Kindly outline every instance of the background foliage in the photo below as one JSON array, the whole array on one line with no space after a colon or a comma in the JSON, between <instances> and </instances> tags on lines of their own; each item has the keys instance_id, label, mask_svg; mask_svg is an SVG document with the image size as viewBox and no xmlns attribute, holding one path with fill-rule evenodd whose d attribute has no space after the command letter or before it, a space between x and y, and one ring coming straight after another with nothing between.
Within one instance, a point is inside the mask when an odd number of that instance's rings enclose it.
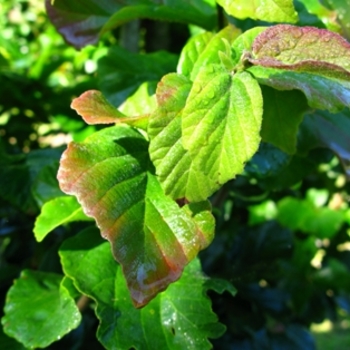
<instances>
[{"instance_id":1,"label":"background foliage","mask_svg":"<svg viewBox=\"0 0 350 350\"><path fill-rule=\"evenodd\" d=\"M0 295L3 327L0 333L0 343L7 349L38 347L54 349L151 348L235 349L313 349L315 345L309 329L314 324L346 318L350 307L350 261L349 234L350 212L348 207L349 109L343 109L336 114L308 108L304 95L294 89L290 96L266 86L261 90L265 101L277 101L281 123L278 127L263 125L262 138L272 143L262 142L258 151L246 165L243 173L227 183L210 198L216 220L215 239L186 269L181 279L140 310L134 309L119 265L113 260L108 243L102 240L91 219L86 217L77 201L60 191L56 178L60 157L68 140L81 141L103 127L87 124L69 107L72 99L91 89L100 89L109 102L126 115L149 113L155 105L152 96L159 81L167 72L175 72L180 53L187 40L204 29L214 30L227 20L243 31L272 21L262 9L245 8L246 1L238 1L242 12L229 8L225 1L218 2L229 13L228 17L211 2L191 9L180 23L157 22L159 18L172 18L180 9L158 11L153 2L122 8L115 15L110 1L90 1L96 8L97 24L93 34L89 29L83 39L70 38L70 42L79 48L92 43L78 51L67 45L46 17L42 1L9 1L0 4L0 177ZM349 39L349 6L346 1L304 1L294 1L300 26L310 25L335 31ZM294 9L281 0L281 9L285 5L286 22L297 20ZM140 13L156 14L154 18L135 21L120 27L121 22L141 17ZM276 118L276 108L265 107L264 118ZM283 117L289 114L298 115L297 128ZM279 128L292 131L289 139L279 138ZM295 110L287 109L284 101L293 97ZM88 29L92 26L88 15L84 23ZM63 8L72 2L61 1ZM296 144L291 141L298 131Z\"/></svg>"}]
</instances>

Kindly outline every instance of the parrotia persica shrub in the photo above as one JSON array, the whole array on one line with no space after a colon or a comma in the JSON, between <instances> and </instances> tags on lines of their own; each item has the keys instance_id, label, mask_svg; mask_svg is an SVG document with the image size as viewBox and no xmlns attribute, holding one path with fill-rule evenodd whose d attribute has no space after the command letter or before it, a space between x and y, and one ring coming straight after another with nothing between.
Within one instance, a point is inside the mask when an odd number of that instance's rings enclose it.
<instances>
[{"instance_id":1,"label":"parrotia persica shrub","mask_svg":"<svg viewBox=\"0 0 350 350\"><path fill-rule=\"evenodd\" d=\"M35 223L34 236L39 242L60 225L86 220L85 229L64 240L59 249L62 274L25 269L8 291L2 321L4 332L29 348L46 347L80 325L82 316L76 301L88 297L99 321L96 337L106 349L209 349L213 347L220 349L314 349L314 343L307 330L310 324L335 315L337 308L349 309L349 256L346 247L350 217L346 197L350 144L350 43L350 5L345 1L270 0L260 1L151 1L86 0L82 1L46 0L48 17L68 43L79 49L89 44L96 44L103 34L127 22L143 18L189 24L197 32L184 45L179 56L169 52L133 53L117 45L111 46L106 56L100 59L98 69L100 90L89 90L73 100L71 106L89 125L99 125L99 130L80 142L72 142L62 154L57 176L61 190L66 194L45 202Z\"/></svg>"}]
</instances>

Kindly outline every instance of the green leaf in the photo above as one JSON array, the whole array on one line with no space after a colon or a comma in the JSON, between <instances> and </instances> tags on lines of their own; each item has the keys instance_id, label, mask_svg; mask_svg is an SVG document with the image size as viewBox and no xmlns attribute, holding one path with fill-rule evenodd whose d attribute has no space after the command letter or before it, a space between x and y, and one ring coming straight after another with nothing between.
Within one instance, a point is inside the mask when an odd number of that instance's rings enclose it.
<instances>
[{"instance_id":1,"label":"green leaf","mask_svg":"<svg viewBox=\"0 0 350 350\"><path fill-rule=\"evenodd\" d=\"M228 14L240 19L244 19L248 17L254 19L272 22L283 22L294 23L298 21L298 16L294 8L293 1L291 0L237 0L233 1L227 0L216 0L224 9Z\"/></svg>"},{"instance_id":2,"label":"green leaf","mask_svg":"<svg viewBox=\"0 0 350 350\"><path fill-rule=\"evenodd\" d=\"M199 260L196 259L186 267L180 280L169 286L167 290L161 293L146 306L141 309L135 309L132 304L120 266L111 258L109 245L103 242L96 229L90 228L65 241L61 248L60 254L64 272L73 279L76 286L80 291L95 300L97 304L96 313L100 321L97 336L101 343L107 348L130 349L211 349L212 347L207 338L218 338L224 331L225 327L217 321L216 315L212 312L209 298L204 294L208 288L213 288L219 292L229 289L234 294L234 288L226 282L213 282L202 275Z\"/></svg>"},{"instance_id":3,"label":"green leaf","mask_svg":"<svg viewBox=\"0 0 350 350\"><path fill-rule=\"evenodd\" d=\"M178 57L176 55L163 51L147 54L138 54L132 53L118 46L112 46L109 50L107 56L99 60L98 68L99 86L103 94L111 104L117 107L122 103L130 96L135 93L142 83L147 82L157 82L161 79L163 75L176 70L177 61Z\"/></svg>"},{"instance_id":4,"label":"green leaf","mask_svg":"<svg viewBox=\"0 0 350 350\"><path fill-rule=\"evenodd\" d=\"M255 66L248 69L257 79L261 84L265 84L280 90L286 90L299 89L306 95L309 105L314 108L327 109L334 113L350 105L350 44L339 35L326 30L309 27L296 27L288 25L278 25L267 29L254 40L252 56L247 60Z\"/></svg>"},{"instance_id":5,"label":"green leaf","mask_svg":"<svg viewBox=\"0 0 350 350\"><path fill-rule=\"evenodd\" d=\"M317 111L312 114L307 114L305 117L303 122L300 127L300 132L299 136L298 149L299 153L307 154L312 149L319 147L325 147L333 151L341 161L347 176L350 177L350 152L349 148L350 136L349 129L350 131L350 113L349 109L344 109L343 112L336 114L332 114L326 111Z\"/></svg>"},{"instance_id":6,"label":"green leaf","mask_svg":"<svg viewBox=\"0 0 350 350\"><path fill-rule=\"evenodd\" d=\"M18 342L14 339L9 337L3 332L3 329L4 328L0 327L0 343L3 348L7 350L24 350L26 349L22 344Z\"/></svg>"},{"instance_id":7,"label":"green leaf","mask_svg":"<svg viewBox=\"0 0 350 350\"><path fill-rule=\"evenodd\" d=\"M341 26L342 32L345 37L349 39L350 37L350 9L349 2L346 0L327 0L327 4L328 4L336 11L337 15L337 21Z\"/></svg>"},{"instance_id":8,"label":"green leaf","mask_svg":"<svg viewBox=\"0 0 350 350\"><path fill-rule=\"evenodd\" d=\"M10 289L7 295L6 304L4 308L5 314L2 319L2 323L5 333L19 341L26 347L30 348L45 347L62 337L80 324L81 316L75 304L74 300L70 297L68 292L64 287L60 287L62 276L55 274L36 271L25 270Z\"/></svg>"},{"instance_id":9,"label":"green leaf","mask_svg":"<svg viewBox=\"0 0 350 350\"><path fill-rule=\"evenodd\" d=\"M222 185L243 171L244 164L252 157L257 150L260 140L260 131L262 116L262 97L260 88L257 82L249 73L243 72L232 75L222 67L216 66L209 66L198 74L194 82L182 113L182 140L184 148L188 150L196 163L200 165L200 170L212 181Z\"/></svg>"},{"instance_id":10,"label":"green leaf","mask_svg":"<svg viewBox=\"0 0 350 350\"><path fill-rule=\"evenodd\" d=\"M0 177L2 181L0 188L0 198L19 208L29 214L32 214L37 211L37 204L33 194L33 186L37 186L38 177L42 177L40 173L45 167L56 163L61 154L61 150L57 149L43 149L39 150L33 150L27 154L17 155L8 155L0 150Z\"/></svg>"},{"instance_id":11,"label":"green leaf","mask_svg":"<svg viewBox=\"0 0 350 350\"><path fill-rule=\"evenodd\" d=\"M154 82L144 82L140 86L134 94L127 98L119 108L120 112L124 113L125 115L132 116L139 116L149 114L155 110L157 105L155 96L156 86L157 84Z\"/></svg>"},{"instance_id":12,"label":"green leaf","mask_svg":"<svg viewBox=\"0 0 350 350\"><path fill-rule=\"evenodd\" d=\"M264 141L269 142L289 154L293 154L296 152L297 136L299 126L302 121L304 113L309 109L305 96L299 90L285 91L279 91L265 86L261 86L264 103L263 119L261 131L261 136Z\"/></svg>"},{"instance_id":13,"label":"green leaf","mask_svg":"<svg viewBox=\"0 0 350 350\"><path fill-rule=\"evenodd\" d=\"M222 61L220 57L224 53L230 60L232 57L231 45L239 35L241 31L233 26L229 25L216 34L206 33L201 34L190 39L183 49L180 58L177 70L180 73L188 77L193 81L201 69L207 65L220 64Z\"/></svg>"},{"instance_id":14,"label":"green leaf","mask_svg":"<svg viewBox=\"0 0 350 350\"><path fill-rule=\"evenodd\" d=\"M58 182L56 178L59 164L58 160L48 165L43 167L36 178L34 179L32 187L32 193L36 201L40 207L46 202L55 198L63 195L62 191L59 188Z\"/></svg>"},{"instance_id":15,"label":"green leaf","mask_svg":"<svg viewBox=\"0 0 350 350\"><path fill-rule=\"evenodd\" d=\"M77 48L81 48L89 44L95 44L98 40L99 36L106 32L115 28L129 21L139 18L146 18L156 20L160 20L175 21L194 24L210 30L216 26L216 18L215 3L212 1L192 0L188 1L184 0L168 1L160 3L150 0L139 0L141 1L128 0L121 2L118 0L77 0L73 1L65 0L56 1L46 0L46 8L51 21L68 42Z\"/></svg>"},{"instance_id":16,"label":"green leaf","mask_svg":"<svg viewBox=\"0 0 350 350\"><path fill-rule=\"evenodd\" d=\"M339 230L345 219L345 214L341 211L332 210L326 207L315 207L314 204L307 200L302 200L290 197L286 197L278 203L278 211L277 220L283 225L293 230L300 230L303 232L313 234L317 237L322 239L327 238L332 238L337 232Z\"/></svg>"},{"instance_id":17,"label":"green leaf","mask_svg":"<svg viewBox=\"0 0 350 350\"><path fill-rule=\"evenodd\" d=\"M34 232L36 240L40 242L45 238L47 234L57 227L64 224L75 221L87 221L92 220L84 214L80 205L77 201L75 197L62 196L45 203L42 208L40 215L36 219L34 228Z\"/></svg>"},{"instance_id":18,"label":"green leaf","mask_svg":"<svg viewBox=\"0 0 350 350\"><path fill-rule=\"evenodd\" d=\"M170 283L179 278L185 265L193 259L201 249L205 248L211 241L213 237L214 221L207 206L199 202L196 207L180 207L164 193L157 179L153 174L153 168L148 157L147 143L140 133L126 126L119 126L104 129L88 138L82 143L71 143L63 155L58 176L62 190L77 197L87 215L95 218L102 235L110 241L115 258L121 263L131 295L136 306L143 306ZM199 212L207 218L210 227L203 228L201 222L196 219Z\"/></svg>"},{"instance_id":19,"label":"green leaf","mask_svg":"<svg viewBox=\"0 0 350 350\"><path fill-rule=\"evenodd\" d=\"M124 123L133 126L145 129L148 123L148 116L128 117L123 114L116 108L110 104L100 91L94 90L89 90L81 95L80 97L74 99L71 106L82 117L86 123L91 125L98 124Z\"/></svg>"},{"instance_id":20,"label":"green leaf","mask_svg":"<svg viewBox=\"0 0 350 350\"><path fill-rule=\"evenodd\" d=\"M158 85L157 93L158 107L156 111L151 115L148 131L150 139L150 145L149 150L151 159L156 167L156 173L166 194L170 195L174 199L184 199L196 202L207 199L219 185L207 178L200 169L198 164L195 164L189 152L183 148L182 144L181 113L185 105L187 97L192 85L191 81L187 78L181 75L175 74L169 74L164 77Z\"/></svg>"}]
</instances>

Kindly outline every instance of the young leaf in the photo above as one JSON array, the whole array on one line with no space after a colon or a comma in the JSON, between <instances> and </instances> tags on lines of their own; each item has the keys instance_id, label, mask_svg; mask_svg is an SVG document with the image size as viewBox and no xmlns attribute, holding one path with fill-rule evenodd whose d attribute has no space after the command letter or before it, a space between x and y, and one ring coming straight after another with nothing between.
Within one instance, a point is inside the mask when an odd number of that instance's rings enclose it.
<instances>
[{"instance_id":1,"label":"young leaf","mask_svg":"<svg viewBox=\"0 0 350 350\"><path fill-rule=\"evenodd\" d=\"M214 224L209 208L205 203L198 203L197 207L181 208L175 202L165 195L153 171L147 152L147 142L137 131L128 127L119 126L104 129L88 138L81 144L71 143L62 157L58 177L62 190L77 197L87 215L95 218L103 236L110 241L115 258L121 263L134 304L139 307L144 305L172 282L179 278L185 265L193 259L201 249L205 248L212 241ZM198 216L205 215L210 226L203 228L201 223L196 220Z\"/></svg>"},{"instance_id":2,"label":"young leaf","mask_svg":"<svg viewBox=\"0 0 350 350\"><path fill-rule=\"evenodd\" d=\"M40 242L45 238L47 234L60 225L75 221L87 221L92 220L84 214L80 205L77 201L75 197L62 196L45 203L42 208L40 215L36 219L34 229L34 234L37 241Z\"/></svg>"},{"instance_id":3,"label":"young leaf","mask_svg":"<svg viewBox=\"0 0 350 350\"><path fill-rule=\"evenodd\" d=\"M262 118L262 97L260 87L254 78L247 72L238 73L233 75L224 68L217 66L209 66L198 74L194 82L182 114L182 140L184 148L188 150L196 163L200 165L200 170L213 181L222 184L233 178L243 170L245 162L249 160L257 150L260 140L260 130Z\"/></svg>"},{"instance_id":4,"label":"young leaf","mask_svg":"<svg viewBox=\"0 0 350 350\"><path fill-rule=\"evenodd\" d=\"M148 120L148 116L146 115L134 117L128 117L123 114L116 108L110 104L100 91L94 90L89 90L81 95L80 97L74 99L71 106L79 115L81 115L85 122L90 125L99 124L123 123L143 129L147 128Z\"/></svg>"},{"instance_id":5,"label":"young leaf","mask_svg":"<svg viewBox=\"0 0 350 350\"><path fill-rule=\"evenodd\" d=\"M9 290L4 311L5 315L2 319L2 323L5 333L16 339L28 348L46 347L53 342L57 340L78 326L81 320L81 315L73 300L67 291L60 283L63 277L57 274L35 271L26 270L22 272L20 277Z\"/></svg>"},{"instance_id":6,"label":"young leaf","mask_svg":"<svg viewBox=\"0 0 350 350\"><path fill-rule=\"evenodd\" d=\"M181 113L192 85L192 82L184 76L176 74L169 74L164 77L158 85L157 94L158 108L151 116L148 129L148 133L150 138L150 145L149 150L151 159L156 167L156 173L166 194L170 195L174 199L180 199L184 198L188 201L199 201L204 200L210 196L213 192L219 188L219 185L206 176L200 170L199 165L194 163L190 153L184 149L182 144Z\"/></svg>"},{"instance_id":7,"label":"young leaf","mask_svg":"<svg viewBox=\"0 0 350 350\"><path fill-rule=\"evenodd\" d=\"M298 16L294 8L292 0L237 0L233 1L227 0L216 0L225 10L228 14L240 19L244 19L248 17L254 19L272 22L283 22L294 23L298 21Z\"/></svg>"},{"instance_id":8,"label":"young leaf","mask_svg":"<svg viewBox=\"0 0 350 350\"><path fill-rule=\"evenodd\" d=\"M350 104L350 44L339 35L326 30L309 27L296 27L288 25L278 25L267 29L254 40L251 57L247 60L255 66L248 69L256 77L259 82L280 90L286 90L299 89L305 94L311 107L322 109L327 109L333 112L339 111Z\"/></svg>"},{"instance_id":9,"label":"young leaf","mask_svg":"<svg viewBox=\"0 0 350 350\"><path fill-rule=\"evenodd\" d=\"M218 322L216 316L211 309L210 301L205 294L208 289L213 289L221 293L225 290L235 293L234 288L226 282L208 279L202 275L199 260L195 259L185 269L181 278L175 283L169 286L166 291L161 293L146 306L141 309L135 309L132 304L124 277L120 267L111 257L109 245L100 238L96 229L90 228L65 241L60 250L61 260L65 273L73 279L76 286L80 291L96 301L96 313L100 321L97 337L106 348L131 349L129 348L146 349L209 349L213 348L207 338L218 338L224 331L224 326Z\"/></svg>"},{"instance_id":10,"label":"young leaf","mask_svg":"<svg viewBox=\"0 0 350 350\"><path fill-rule=\"evenodd\" d=\"M180 0L162 3L158 3L151 0L138 1L128 0L122 2L118 0L77 0L73 1L65 0L56 1L46 0L46 9L51 21L68 42L77 48L81 48L89 44L95 44L101 34L134 19L141 18L147 18L157 20L180 21L178 22L191 23L210 30L216 26L215 7L215 2L190 0L190 1Z\"/></svg>"},{"instance_id":11,"label":"young leaf","mask_svg":"<svg viewBox=\"0 0 350 350\"><path fill-rule=\"evenodd\" d=\"M201 69L207 65L220 64L221 62L220 57L220 53L225 53L230 59L232 55L231 45L239 35L241 31L230 24L215 35L208 33L201 34L190 39L183 49L180 58L177 70L180 73L188 77L193 81Z\"/></svg>"}]
</instances>

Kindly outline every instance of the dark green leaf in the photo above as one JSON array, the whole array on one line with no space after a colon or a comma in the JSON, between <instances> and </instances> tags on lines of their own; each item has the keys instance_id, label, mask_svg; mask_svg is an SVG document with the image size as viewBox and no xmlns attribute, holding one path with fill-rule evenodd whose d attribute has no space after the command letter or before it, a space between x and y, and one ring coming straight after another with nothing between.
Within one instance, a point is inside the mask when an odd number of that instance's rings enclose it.
<instances>
[{"instance_id":1,"label":"dark green leaf","mask_svg":"<svg viewBox=\"0 0 350 350\"><path fill-rule=\"evenodd\" d=\"M262 85L262 91L264 103L263 119L261 131L261 136L264 141L271 143L285 152L289 154L293 154L296 152L297 136L298 130L304 114L309 108L305 97L299 90L285 91L279 91Z\"/></svg>"},{"instance_id":2,"label":"dark green leaf","mask_svg":"<svg viewBox=\"0 0 350 350\"><path fill-rule=\"evenodd\" d=\"M100 321L97 337L106 348L131 349L211 349L212 347L207 338L216 338L224 332L224 326L217 321L216 315L212 312L210 302L205 293L208 288L207 284L212 287L210 280L202 275L199 261L196 259L186 267L180 280L168 287L166 291L161 293L146 306L140 310L134 308L120 267L111 257L109 245L102 240L95 229L88 229L69 239L62 246L60 254L65 273L73 279L76 286L83 293L97 301L96 313ZM215 289L221 291L227 288L234 292L233 287L228 284L219 288L214 281Z\"/></svg>"},{"instance_id":3,"label":"dark green leaf","mask_svg":"<svg viewBox=\"0 0 350 350\"><path fill-rule=\"evenodd\" d=\"M73 1L65 0L56 1L46 0L46 6L49 17L59 31L65 38L67 42L73 45L77 48L81 48L89 44L95 44L101 34L134 19L141 18L147 18L157 20L180 21L178 22L191 23L203 27L210 30L216 26L215 7L214 2L204 2L200 0L193 0L187 1L183 0L171 1L167 1L160 3L150 0L139 0L141 1L128 0L121 2L117 0L77 0Z\"/></svg>"},{"instance_id":4,"label":"dark green leaf","mask_svg":"<svg viewBox=\"0 0 350 350\"><path fill-rule=\"evenodd\" d=\"M21 342L24 346L30 348L45 347L57 340L78 326L81 320L81 316L73 300L66 289L62 286L60 287L62 276L56 274L25 270L20 277L10 289L8 293L5 308L5 315L2 319L2 323L5 333Z\"/></svg>"},{"instance_id":5,"label":"dark green leaf","mask_svg":"<svg viewBox=\"0 0 350 350\"><path fill-rule=\"evenodd\" d=\"M142 83L147 82L158 82L164 74L176 71L177 56L166 52L159 52L148 54L135 54L115 45L109 49L108 55L99 61L98 69L99 83L100 89L109 102L116 107L122 103L137 90Z\"/></svg>"},{"instance_id":6,"label":"dark green leaf","mask_svg":"<svg viewBox=\"0 0 350 350\"><path fill-rule=\"evenodd\" d=\"M318 147L325 147L330 149L338 156L342 163L348 177L350 177L350 151L349 147L350 137L350 113L348 109L345 109L342 113L334 114L329 113L326 111L316 111L315 113L306 115L300 129L299 141L298 148L300 152L307 154L312 149Z\"/></svg>"}]
</instances>

